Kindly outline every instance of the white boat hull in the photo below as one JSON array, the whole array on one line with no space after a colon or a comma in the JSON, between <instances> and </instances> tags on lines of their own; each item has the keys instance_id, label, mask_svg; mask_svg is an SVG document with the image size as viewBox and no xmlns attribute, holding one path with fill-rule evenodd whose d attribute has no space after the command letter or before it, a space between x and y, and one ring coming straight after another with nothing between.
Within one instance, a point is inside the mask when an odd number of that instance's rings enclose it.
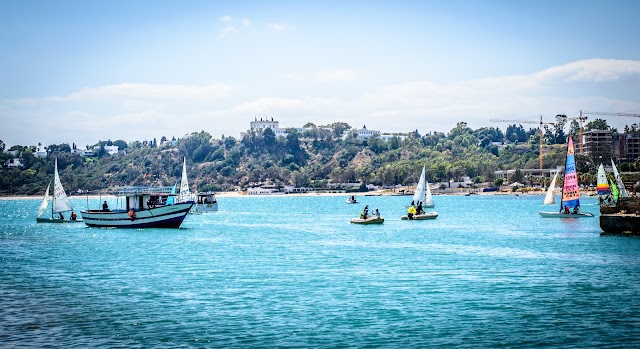
<instances>
[{"instance_id":1,"label":"white boat hull","mask_svg":"<svg viewBox=\"0 0 640 349\"><path fill-rule=\"evenodd\" d=\"M438 217L438 213L436 212L426 212L426 213L418 215L414 215L412 220L425 220L434 219ZM401 217L401 220L410 220L408 216L406 215Z\"/></svg>"},{"instance_id":2,"label":"white boat hull","mask_svg":"<svg viewBox=\"0 0 640 349\"><path fill-rule=\"evenodd\" d=\"M126 210L105 211L95 210L88 210L80 211L83 220L87 226L92 227L134 228L179 228L184 219L193 205L193 200L187 202L157 207L134 212L135 216L131 218Z\"/></svg>"},{"instance_id":3,"label":"white boat hull","mask_svg":"<svg viewBox=\"0 0 640 349\"><path fill-rule=\"evenodd\" d=\"M350 222L354 224L381 224L384 222L384 218L380 217L371 217L366 219L358 218L351 219Z\"/></svg>"},{"instance_id":4,"label":"white boat hull","mask_svg":"<svg viewBox=\"0 0 640 349\"><path fill-rule=\"evenodd\" d=\"M590 213L586 213L582 212L578 213L571 213L549 212L539 212L540 216L544 218L577 218L594 217L594 215Z\"/></svg>"},{"instance_id":5,"label":"white boat hull","mask_svg":"<svg viewBox=\"0 0 640 349\"><path fill-rule=\"evenodd\" d=\"M211 204L195 204L191 210L190 213L194 214L198 214L218 211L218 205L217 203L213 203Z\"/></svg>"}]
</instances>

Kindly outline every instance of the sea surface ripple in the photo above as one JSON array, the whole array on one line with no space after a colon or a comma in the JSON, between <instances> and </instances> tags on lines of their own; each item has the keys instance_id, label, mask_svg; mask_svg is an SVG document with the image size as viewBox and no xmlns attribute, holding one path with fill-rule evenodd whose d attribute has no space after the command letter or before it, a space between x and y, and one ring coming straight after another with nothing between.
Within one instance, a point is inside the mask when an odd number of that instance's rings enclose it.
<instances>
[{"instance_id":1,"label":"sea surface ripple","mask_svg":"<svg viewBox=\"0 0 640 349\"><path fill-rule=\"evenodd\" d=\"M396 348L403 347L500 347L625 348L640 347L640 238L601 237L597 218L575 219L542 219L537 211L558 209L541 206L542 196L434 196L439 217L430 221L400 221L409 197L358 197L363 204L345 205L345 197L313 196L219 197L219 212L188 216L180 229L148 229L134 230L89 228L82 224L37 224L34 219L40 200L0 200L0 304L0 347L31 348L35 347L96 348L318 347ZM357 216L365 204L380 209L386 223L375 226L350 225L349 219ZM73 198L75 209L99 207L98 199ZM594 198L582 198L584 208L597 214ZM111 208L119 203L110 199Z\"/></svg>"}]
</instances>

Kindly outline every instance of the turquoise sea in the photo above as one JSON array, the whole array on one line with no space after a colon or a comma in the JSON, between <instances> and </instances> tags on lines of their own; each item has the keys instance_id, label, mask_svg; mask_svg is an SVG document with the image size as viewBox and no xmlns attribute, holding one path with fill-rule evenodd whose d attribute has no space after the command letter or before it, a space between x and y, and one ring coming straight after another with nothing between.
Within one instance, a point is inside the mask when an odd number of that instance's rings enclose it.
<instances>
[{"instance_id":1,"label":"turquoise sea","mask_svg":"<svg viewBox=\"0 0 640 349\"><path fill-rule=\"evenodd\" d=\"M640 238L601 237L597 217L571 220L539 218L543 196L474 196L434 196L439 217L430 221L400 221L410 197L359 197L363 205L347 205L342 196L219 197L220 212L188 216L180 229L125 230L88 228L83 224L37 224L34 217L40 200L0 200L0 343L0 347L33 348L206 348L229 347L245 348L302 347L325 348L485 347L640 348ZM386 222L378 226L351 225L349 219L358 215L365 203L380 210ZM98 199L73 198L75 209L100 207ZM582 197L583 208L597 214L596 199ZM110 199L110 207L117 207L116 199Z\"/></svg>"}]
</instances>

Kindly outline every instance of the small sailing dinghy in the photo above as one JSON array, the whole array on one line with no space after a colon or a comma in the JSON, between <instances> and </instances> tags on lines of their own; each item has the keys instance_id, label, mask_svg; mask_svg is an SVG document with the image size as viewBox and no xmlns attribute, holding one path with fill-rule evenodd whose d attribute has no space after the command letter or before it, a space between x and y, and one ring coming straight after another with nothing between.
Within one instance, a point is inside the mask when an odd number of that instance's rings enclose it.
<instances>
[{"instance_id":1,"label":"small sailing dinghy","mask_svg":"<svg viewBox=\"0 0 640 349\"><path fill-rule=\"evenodd\" d=\"M612 158L611 160L613 173L614 173L615 182L617 185L617 189L618 187L620 197L629 197L629 196L628 192L627 192L621 177L613 160Z\"/></svg>"},{"instance_id":2,"label":"small sailing dinghy","mask_svg":"<svg viewBox=\"0 0 640 349\"><path fill-rule=\"evenodd\" d=\"M575 162L574 148L572 139L569 135L568 141L567 152L565 163L565 169L561 203L559 212L539 212L540 215L545 218L571 218L594 217L594 215L590 213L580 211L580 196L578 178Z\"/></svg>"},{"instance_id":3,"label":"small sailing dinghy","mask_svg":"<svg viewBox=\"0 0 640 349\"><path fill-rule=\"evenodd\" d=\"M599 202L601 206L607 204L611 202L611 188L609 184L603 164L601 163L598 168L597 175L597 194L599 198Z\"/></svg>"},{"instance_id":4,"label":"small sailing dinghy","mask_svg":"<svg viewBox=\"0 0 640 349\"><path fill-rule=\"evenodd\" d=\"M48 185L36 219L37 223L67 223L82 222L81 220L73 219L76 217L71 204L63 187L59 177L57 165L57 159L56 157L54 167L54 191L53 196L51 199L52 202L51 217L43 217L44 211L47 209L50 198L49 191L51 182ZM64 216L64 212L71 212L70 216Z\"/></svg>"},{"instance_id":5,"label":"small sailing dinghy","mask_svg":"<svg viewBox=\"0 0 640 349\"><path fill-rule=\"evenodd\" d=\"M348 204L357 204L358 202L356 198L354 197L356 196L351 196L347 198L345 202Z\"/></svg>"},{"instance_id":6,"label":"small sailing dinghy","mask_svg":"<svg viewBox=\"0 0 640 349\"><path fill-rule=\"evenodd\" d=\"M186 156L183 159L183 166L181 178L180 189L178 197L178 203L190 201L195 201L194 195L192 194L190 190L187 176L186 165Z\"/></svg>"},{"instance_id":7,"label":"small sailing dinghy","mask_svg":"<svg viewBox=\"0 0 640 349\"><path fill-rule=\"evenodd\" d=\"M544 205L548 205L555 204L555 193L554 195L555 188L558 172L556 172L552 180L548 189L543 203Z\"/></svg>"},{"instance_id":8,"label":"small sailing dinghy","mask_svg":"<svg viewBox=\"0 0 640 349\"><path fill-rule=\"evenodd\" d=\"M417 186L413 197L413 201L408 211L412 212L410 217L408 213L407 215L401 217L401 220L425 220L434 219L438 217L438 213L434 211L430 212L417 212L415 208L419 207L419 203L422 203L422 208L432 208L435 206L433 201L431 192L429 188L428 182L426 181L425 168L423 165L422 172Z\"/></svg>"}]
</instances>

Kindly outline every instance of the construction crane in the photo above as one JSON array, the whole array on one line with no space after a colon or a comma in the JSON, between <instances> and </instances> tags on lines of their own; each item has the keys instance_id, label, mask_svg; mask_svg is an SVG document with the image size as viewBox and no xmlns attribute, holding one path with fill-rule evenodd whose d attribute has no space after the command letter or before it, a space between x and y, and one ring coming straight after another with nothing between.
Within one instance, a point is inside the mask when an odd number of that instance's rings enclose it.
<instances>
[{"instance_id":1,"label":"construction crane","mask_svg":"<svg viewBox=\"0 0 640 349\"><path fill-rule=\"evenodd\" d=\"M542 153L543 145L543 134L542 129L544 124L556 125L555 124L555 122L543 122L542 116L540 116L540 122L528 120L512 120L494 119L490 119L491 122L507 122L520 123L539 124L539 135L540 139L539 158L540 168L542 171L543 167Z\"/></svg>"},{"instance_id":2,"label":"construction crane","mask_svg":"<svg viewBox=\"0 0 640 349\"><path fill-rule=\"evenodd\" d=\"M585 115L606 115L619 116L636 117L640 117L640 114L636 113L615 112L600 112L584 111L580 110L580 117L583 117L583 113Z\"/></svg>"},{"instance_id":3,"label":"construction crane","mask_svg":"<svg viewBox=\"0 0 640 349\"><path fill-rule=\"evenodd\" d=\"M636 117L640 117L640 114L629 113L609 112L598 112L584 111L580 110L579 116L575 117L566 117L567 120L572 120L577 119L579 122L579 146L580 144L579 150L581 155L583 152L583 130L584 128L583 123L588 119L586 115L606 115L621 116Z\"/></svg>"},{"instance_id":4,"label":"construction crane","mask_svg":"<svg viewBox=\"0 0 640 349\"><path fill-rule=\"evenodd\" d=\"M583 154L583 122L587 120L587 117L583 115L582 109L580 112L580 116L574 117L566 117L566 119L571 120L575 119L579 120L579 146L580 144L579 150L580 154Z\"/></svg>"}]
</instances>

